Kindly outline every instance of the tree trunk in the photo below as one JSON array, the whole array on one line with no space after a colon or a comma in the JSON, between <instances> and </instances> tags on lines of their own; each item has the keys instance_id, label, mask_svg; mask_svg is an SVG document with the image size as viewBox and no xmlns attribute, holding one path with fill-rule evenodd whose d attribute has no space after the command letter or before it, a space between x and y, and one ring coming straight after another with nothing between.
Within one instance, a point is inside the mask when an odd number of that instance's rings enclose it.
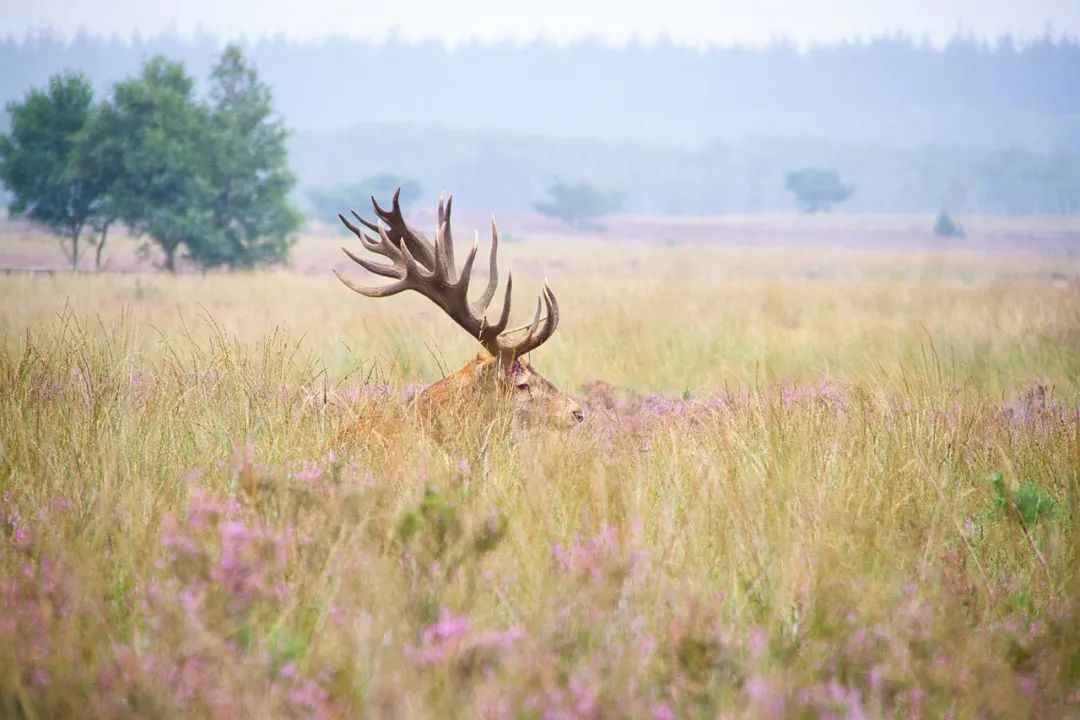
<instances>
[{"instance_id":1,"label":"tree trunk","mask_svg":"<svg viewBox=\"0 0 1080 720\"><path fill-rule=\"evenodd\" d=\"M101 234L97 243L95 253L95 271L100 272L102 268L102 254L106 242L107 234L111 221L106 221L102 227Z\"/></svg>"},{"instance_id":2,"label":"tree trunk","mask_svg":"<svg viewBox=\"0 0 1080 720\"><path fill-rule=\"evenodd\" d=\"M168 243L162 246L165 252L165 258L164 269L171 273L176 273L175 256L178 245L177 243Z\"/></svg>"},{"instance_id":3,"label":"tree trunk","mask_svg":"<svg viewBox=\"0 0 1080 720\"><path fill-rule=\"evenodd\" d=\"M78 269L79 254L79 243L81 231L81 228L77 228L73 230L72 241L72 250L71 255L72 269L73 271Z\"/></svg>"},{"instance_id":4,"label":"tree trunk","mask_svg":"<svg viewBox=\"0 0 1080 720\"><path fill-rule=\"evenodd\" d=\"M79 256L79 236L81 232L81 227L73 227L70 229L71 235L58 235L57 239L66 260L71 263L72 270L76 270L78 265ZM70 240L70 252L68 244Z\"/></svg>"}]
</instances>

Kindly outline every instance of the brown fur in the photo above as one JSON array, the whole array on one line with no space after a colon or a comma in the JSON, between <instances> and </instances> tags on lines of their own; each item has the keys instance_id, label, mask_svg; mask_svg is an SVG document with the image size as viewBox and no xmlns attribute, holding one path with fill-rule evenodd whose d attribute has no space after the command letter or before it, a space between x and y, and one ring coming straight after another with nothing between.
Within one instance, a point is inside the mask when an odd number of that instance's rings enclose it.
<instances>
[{"instance_id":1,"label":"brown fur","mask_svg":"<svg viewBox=\"0 0 1080 720\"><path fill-rule=\"evenodd\" d=\"M517 361L509 370L501 368L495 357L482 353L458 370L424 389L415 399L419 410L429 419L431 429L438 435L461 428L456 423L446 421L447 409L455 405L465 406L483 422L506 403L510 405L514 418L526 425L539 424L557 428L567 428L575 426L585 418L583 407L523 361ZM365 417L359 422L340 431L329 445L332 450L367 437L378 415Z\"/></svg>"},{"instance_id":2,"label":"brown fur","mask_svg":"<svg viewBox=\"0 0 1080 720\"><path fill-rule=\"evenodd\" d=\"M496 407L498 403L510 403L514 415L523 422L544 424L556 427L573 427L584 419L584 411L580 405L524 361L517 360L508 368L503 367L495 357L482 352L458 371L429 386L416 399L422 411L438 410L453 402L479 403L489 409Z\"/></svg>"}]
</instances>

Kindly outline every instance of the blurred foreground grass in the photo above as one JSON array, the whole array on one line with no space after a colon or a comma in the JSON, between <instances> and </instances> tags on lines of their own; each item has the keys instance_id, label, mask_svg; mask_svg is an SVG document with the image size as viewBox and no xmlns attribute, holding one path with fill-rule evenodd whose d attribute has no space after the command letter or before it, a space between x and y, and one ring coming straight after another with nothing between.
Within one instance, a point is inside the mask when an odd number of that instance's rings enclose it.
<instances>
[{"instance_id":1,"label":"blurred foreground grass","mask_svg":"<svg viewBox=\"0 0 1080 720\"><path fill-rule=\"evenodd\" d=\"M575 249L512 243L519 315L526 315L542 274L550 275L565 313L559 333L532 358L536 366L587 403L593 416L574 433L522 432L502 422L482 427L462 408L457 438L432 438L400 394L406 385L435 379L476 352L469 339L421 298L363 299L326 277L279 273L248 275L0 278L0 713L6 716L415 717L1013 717L1066 714L1080 702L1080 303L1075 266L1037 258L888 252L795 251L596 245Z\"/></svg>"}]
</instances>

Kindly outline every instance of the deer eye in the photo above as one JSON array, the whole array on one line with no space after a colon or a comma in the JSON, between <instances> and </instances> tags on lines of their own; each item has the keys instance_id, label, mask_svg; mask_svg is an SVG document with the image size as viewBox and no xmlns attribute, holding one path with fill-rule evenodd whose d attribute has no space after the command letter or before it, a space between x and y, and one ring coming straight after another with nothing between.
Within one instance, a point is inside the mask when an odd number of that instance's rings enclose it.
<instances>
[{"instance_id":1,"label":"deer eye","mask_svg":"<svg viewBox=\"0 0 1080 720\"><path fill-rule=\"evenodd\" d=\"M529 390L530 386L528 380L523 380L516 383L517 389L522 390Z\"/></svg>"}]
</instances>

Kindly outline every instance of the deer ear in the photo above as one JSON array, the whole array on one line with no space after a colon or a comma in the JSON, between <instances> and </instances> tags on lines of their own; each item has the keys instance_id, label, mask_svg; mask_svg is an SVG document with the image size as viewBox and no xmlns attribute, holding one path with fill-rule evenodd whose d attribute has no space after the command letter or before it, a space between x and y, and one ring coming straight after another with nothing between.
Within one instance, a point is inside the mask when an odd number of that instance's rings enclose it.
<instances>
[{"instance_id":1,"label":"deer ear","mask_svg":"<svg viewBox=\"0 0 1080 720\"><path fill-rule=\"evenodd\" d=\"M500 368L498 363L493 357L480 355L471 364L476 378L481 378L485 380L492 379L499 379L500 375Z\"/></svg>"}]
</instances>

